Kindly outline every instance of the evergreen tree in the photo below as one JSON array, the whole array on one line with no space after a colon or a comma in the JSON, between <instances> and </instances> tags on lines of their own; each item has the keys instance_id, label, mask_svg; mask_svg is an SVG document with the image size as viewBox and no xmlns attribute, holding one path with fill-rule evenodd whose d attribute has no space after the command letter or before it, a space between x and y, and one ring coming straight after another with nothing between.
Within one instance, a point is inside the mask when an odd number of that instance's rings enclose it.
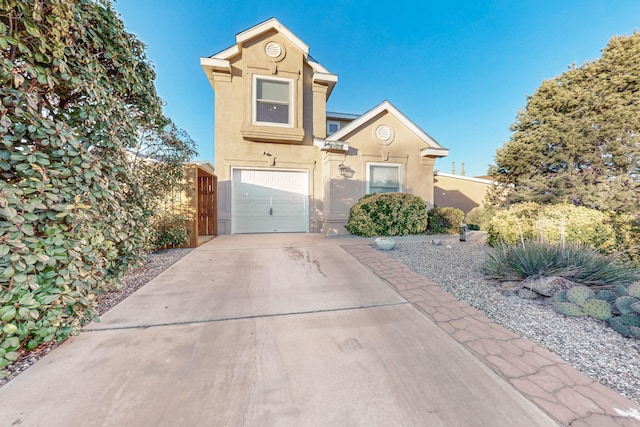
<instances>
[{"instance_id":1,"label":"evergreen tree","mask_svg":"<svg viewBox=\"0 0 640 427\"><path fill-rule=\"evenodd\" d=\"M510 141L497 151L493 177L500 185L492 192L493 201L508 204L525 201L544 203L570 202L575 205L613 211L636 213L640 210L640 34L634 32L631 36L613 37L602 51L602 57L579 67L572 66L568 71L551 80L544 81L534 94L527 97L527 105L518 115Z\"/></svg>"}]
</instances>

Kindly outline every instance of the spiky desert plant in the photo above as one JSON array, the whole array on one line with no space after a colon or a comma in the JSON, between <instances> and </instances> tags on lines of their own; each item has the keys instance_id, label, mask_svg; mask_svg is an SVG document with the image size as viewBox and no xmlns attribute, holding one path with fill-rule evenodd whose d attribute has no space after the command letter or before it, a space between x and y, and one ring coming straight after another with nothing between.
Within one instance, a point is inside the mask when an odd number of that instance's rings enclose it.
<instances>
[{"instance_id":1,"label":"spiky desert plant","mask_svg":"<svg viewBox=\"0 0 640 427\"><path fill-rule=\"evenodd\" d=\"M544 276L559 276L575 282L590 286L603 287L613 287L621 284L626 285L640 280L640 269L609 255L605 255L595 250L580 244L570 243L564 245L544 243L536 240L529 240L519 244L509 245L503 244L497 245L489 254L483 266L485 274L497 280L505 281L514 280L523 280L529 277Z\"/></svg>"}]
</instances>

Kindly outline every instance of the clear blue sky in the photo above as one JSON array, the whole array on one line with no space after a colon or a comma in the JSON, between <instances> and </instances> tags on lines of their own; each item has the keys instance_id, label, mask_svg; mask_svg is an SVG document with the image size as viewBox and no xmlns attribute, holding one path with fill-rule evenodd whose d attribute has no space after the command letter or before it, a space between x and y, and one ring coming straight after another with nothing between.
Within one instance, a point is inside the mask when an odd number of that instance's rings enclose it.
<instances>
[{"instance_id":1,"label":"clear blue sky","mask_svg":"<svg viewBox=\"0 0 640 427\"><path fill-rule=\"evenodd\" d=\"M200 58L212 55L234 44L236 34L274 16L309 46L311 55L339 78L329 101L329 111L362 114L386 99L450 151L449 157L437 161L436 168L443 172L451 172L451 162L456 162L456 173L464 161L467 176L483 175L494 161L495 150L510 138L509 128L520 109L526 105L526 94L532 94L543 80L557 76L573 63L579 64L598 58L612 35L628 35L640 27L640 0L555 0L377 1L320 1L166 0L119 0L114 4L129 31L137 35L148 47L147 52L157 71L156 88L166 103L166 113L199 144L199 159L214 161L213 120L214 93L199 64Z\"/></svg>"}]
</instances>

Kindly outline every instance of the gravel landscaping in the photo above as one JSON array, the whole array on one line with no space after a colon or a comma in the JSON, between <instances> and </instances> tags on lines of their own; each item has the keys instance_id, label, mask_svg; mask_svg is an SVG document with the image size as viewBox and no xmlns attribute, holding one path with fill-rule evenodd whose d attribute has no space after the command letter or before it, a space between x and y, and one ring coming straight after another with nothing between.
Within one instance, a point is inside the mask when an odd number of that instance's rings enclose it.
<instances>
[{"instance_id":1,"label":"gravel landscaping","mask_svg":"<svg viewBox=\"0 0 640 427\"><path fill-rule=\"evenodd\" d=\"M186 249L178 248L159 251L150 254L142 265L125 276L120 287L116 289L106 292L97 298L98 305L97 310L100 316L150 281L192 250L193 249ZM9 373L8 377L0 378L0 388L47 354L59 344L54 340L48 344L42 345L31 351L23 351L15 363L5 368Z\"/></svg>"},{"instance_id":2,"label":"gravel landscaping","mask_svg":"<svg viewBox=\"0 0 640 427\"><path fill-rule=\"evenodd\" d=\"M398 242L396 249L386 252L389 256L405 264L415 271L437 282L445 291L479 309L497 323L539 344L556 354L589 377L609 387L630 399L640 403L640 341L623 337L611 329L603 322L590 318L570 318L556 313L549 305L503 293L496 282L485 277L482 272L482 265L489 249L485 244L449 240L438 246L425 242Z\"/></svg>"}]
</instances>

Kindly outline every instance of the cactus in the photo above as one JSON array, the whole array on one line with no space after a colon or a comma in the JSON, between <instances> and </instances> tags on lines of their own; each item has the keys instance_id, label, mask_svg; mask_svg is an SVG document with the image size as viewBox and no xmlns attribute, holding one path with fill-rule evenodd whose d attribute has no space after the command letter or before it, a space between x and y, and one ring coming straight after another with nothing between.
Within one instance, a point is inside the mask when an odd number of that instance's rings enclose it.
<instances>
[{"instance_id":1,"label":"cactus","mask_svg":"<svg viewBox=\"0 0 640 427\"><path fill-rule=\"evenodd\" d=\"M640 282L635 282L627 287L626 289L627 295L640 299Z\"/></svg>"},{"instance_id":2,"label":"cactus","mask_svg":"<svg viewBox=\"0 0 640 427\"><path fill-rule=\"evenodd\" d=\"M582 309L577 305L570 302L555 302L551 304L557 313L572 317L580 317L585 315Z\"/></svg>"},{"instance_id":3,"label":"cactus","mask_svg":"<svg viewBox=\"0 0 640 427\"><path fill-rule=\"evenodd\" d=\"M582 308L585 314L596 319L606 321L612 317L612 310L611 305L607 302L602 300L596 299L588 299L584 304Z\"/></svg>"},{"instance_id":4,"label":"cactus","mask_svg":"<svg viewBox=\"0 0 640 427\"><path fill-rule=\"evenodd\" d=\"M567 297L568 301L579 306L583 306L586 301L590 295L590 289L585 286L576 286L567 290Z\"/></svg>"},{"instance_id":5,"label":"cactus","mask_svg":"<svg viewBox=\"0 0 640 427\"><path fill-rule=\"evenodd\" d=\"M623 285L619 285L615 287L615 292L620 296L624 296L628 295L627 291L627 287Z\"/></svg>"},{"instance_id":6,"label":"cactus","mask_svg":"<svg viewBox=\"0 0 640 427\"><path fill-rule=\"evenodd\" d=\"M630 336L637 340L640 340L640 327L633 326L629 326L629 330Z\"/></svg>"},{"instance_id":7,"label":"cactus","mask_svg":"<svg viewBox=\"0 0 640 427\"><path fill-rule=\"evenodd\" d=\"M626 337L630 337L631 336L630 332L630 328L629 326L624 324L616 317L609 319L608 323L610 327L620 334Z\"/></svg>"},{"instance_id":8,"label":"cactus","mask_svg":"<svg viewBox=\"0 0 640 427\"><path fill-rule=\"evenodd\" d=\"M630 326L640 327L640 315L634 314L625 314L617 318L621 323L625 325Z\"/></svg>"},{"instance_id":9,"label":"cactus","mask_svg":"<svg viewBox=\"0 0 640 427\"><path fill-rule=\"evenodd\" d=\"M631 306L635 303L639 301L639 300L630 296L621 296L616 299L615 305L622 315L633 313L634 312Z\"/></svg>"},{"instance_id":10,"label":"cactus","mask_svg":"<svg viewBox=\"0 0 640 427\"><path fill-rule=\"evenodd\" d=\"M606 301L611 304L614 304L616 299L618 296L615 292L607 290L602 290L596 293L595 297L596 299Z\"/></svg>"},{"instance_id":11,"label":"cactus","mask_svg":"<svg viewBox=\"0 0 640 427\"><path fill-rule=\"evenodd\" d=\"M566 295L567 292L566 289L561 289L554 294L552 298L552 302L568 302Z\"/></svg>"},{"instance_id":12,"label":"cactus","mask_svg":"<svg viewBox=\"0 0 640 427\"><path fill-rule=\"evenodd\" d=\"M640 301L633 303L630 307L632 311L636 313L636 314L640 314Z\"/></svg>"}]
</instances>

